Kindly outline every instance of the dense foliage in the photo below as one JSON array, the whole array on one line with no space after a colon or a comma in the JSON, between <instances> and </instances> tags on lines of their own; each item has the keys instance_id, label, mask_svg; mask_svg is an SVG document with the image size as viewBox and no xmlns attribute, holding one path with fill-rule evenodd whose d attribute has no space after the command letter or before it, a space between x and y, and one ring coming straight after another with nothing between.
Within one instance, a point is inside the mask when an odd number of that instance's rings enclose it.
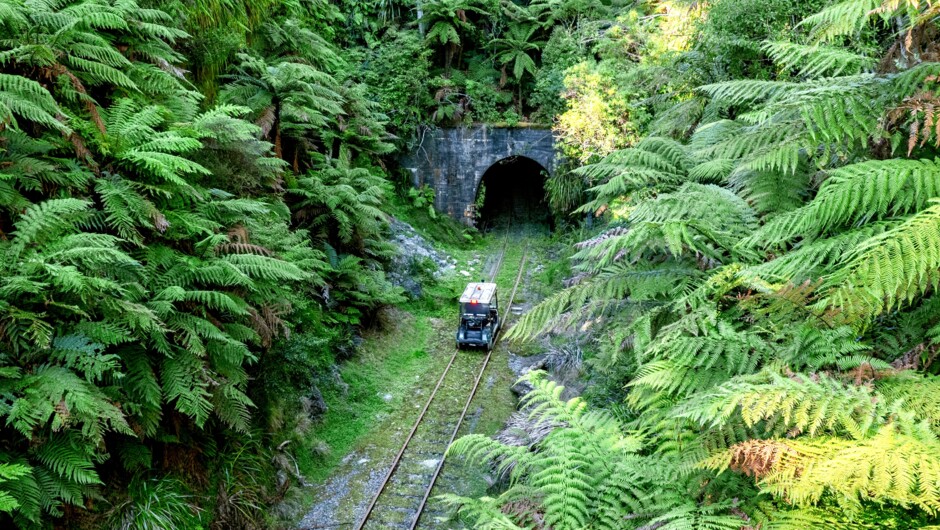
<instances>
[{"instance_id":1,"label":"dense foliage","mask_svg":"<svg viewBox=\"0 0 940 530\"><path fill-rule=\"evenodd\" d=\"M52 517L64 517L65 524L141 528L252 527L263 523L266 506L282 497L297 471L287 459L277 460L274 446L291 437L290 427L269 427L269 422L298 413L298 400L348 343L351 327L379 305L401 301L401 292L386 281L381 267L394 248L384 240L387 219L380 207L391 188L375 158L392 150L383 127L387 119L362 96L363 86L341 80L331 66L340 59L303 21L312 16L298 7L267 7L280 24L257 22L259 34L227 62L219 77L196 79L219 85L213 101L195 89L184 71L187 34L175 21L181 16L194 25L222 24L221 19L205 20L200 9L171 5L159 9L128 1L65 0L57 2L0 2L0 299L0 506L19 528L44 527ZM293 381L280 365L302 343L303 355L289 360L308 370ZM187 492L211 488L219 494L200 514L201 501Z\"/></svg>"},{"instance_id":2,"label":"dense foliage","mask_svg":"<svg viewBox=\"0 0 940 530\"><path fill-rule=\"evenodd\" d=\"M703 10L685 50L662 53L661 34L647 33L645 55L621 55L622 80L607 92L628 95L628 107L650 113L639 142L614 150L600 137L590 144L598 153L567 177L585 198L578 212L608 222L600 234L577 245L574 283L529 312L509 334L527 341L547 333L588 332L590 337L589 369L594 383L584 398L562 401L559 387L538 377L527 404L534 421L557 427L531 447L508 446L476 435L459 440L450 453L493 464L508 474L508 488L495 497L448 499L481 528L923 528L940 523L940 446L937 416L940 333L940 225L937 105L936 4L916 1L761 2L718 0Z\"/></svg>"},{"instance_id":3,"label":"dense foliage","mask_svg":"<svg viewBox=\"0 0 940 530\"><path fill-rule=\"evenodd\" d=\"M380 306L403 301L403 295L383 274L395 249L387 240L388 201L397 181L393 155L423 135L427 126L480 122L550 121L565 109L560 96L565 70L594 52L576 37L582 24L604 31L594 18L615 17L622 2L570 1L429 0L410 4L391 1L314 0L309 2L130 0L0 0L0 419L0 525L147 528L256 528L293 515L284 506L317 453L330 450L305 434L324 405L318 385L334 379L332 365L355 350L357 328ZM433 196L400 189L403 199L426 211Z\"/></svg>"},{"instance_id":4,"label":"dense foliage","mask_svg":"<svg viewBox=\"0 0 940 530\"><path fill-rule=\"evenodd\" d=\"M507 473L508 488L484 499L449 498L477 527L626 528L913 528L937 523L940 492L936 359L940 337L940 204L937 5L919 0L716 0L712 2L597 0L312 0L308 2L132 0L0 0L0 527L261 528L291 517L283 502L303 480L299 454L325 450L305 435L322 402L318 387L355 347L355 334L380 306L405 300L383 273L396 249L387 240L396 151L414 144L430 127L480 123L553 125L570 164L546 182L552 209L575 226L583 219L602 230L576 246L573 284L531 311L512 332L518 340L585 330L592 384L583 399L562 401L560 387L537 377L527 403L535 419L556 428L531 448L509 447L478 436L459 441L452 452L492 463ZM402 198L427 211L428 190L400 191Z\"/></svg>"}]
</instances>

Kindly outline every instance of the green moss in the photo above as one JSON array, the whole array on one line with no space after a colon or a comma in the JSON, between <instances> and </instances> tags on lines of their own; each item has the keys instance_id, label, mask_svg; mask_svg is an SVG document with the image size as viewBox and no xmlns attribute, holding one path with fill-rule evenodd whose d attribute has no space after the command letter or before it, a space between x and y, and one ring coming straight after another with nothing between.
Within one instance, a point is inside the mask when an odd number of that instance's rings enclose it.
<instances>
[{"instance_id":1,"label":"green moss","mask_svg":"<svg viewBox=\"0 0 940 530\"><path fill-rule=\"evenodd\" d=\"M327 477L340 460L355 447L357 443L377 425L376 418L393 410L400 405L403 395L413 386L415 381L433 365L428 362L427 344L432 330L426 319L415 319L411 314L395 311L390 318L399 320L392 329L379 330L368 335L358 356L340 367L339 374L345 386L337 382L324 391L324 397L328 410L310 432L308 437L310 446L307 451L299 451L298 463L303 473L312 481L319 481Z\"/></svg>"}]
</instances>

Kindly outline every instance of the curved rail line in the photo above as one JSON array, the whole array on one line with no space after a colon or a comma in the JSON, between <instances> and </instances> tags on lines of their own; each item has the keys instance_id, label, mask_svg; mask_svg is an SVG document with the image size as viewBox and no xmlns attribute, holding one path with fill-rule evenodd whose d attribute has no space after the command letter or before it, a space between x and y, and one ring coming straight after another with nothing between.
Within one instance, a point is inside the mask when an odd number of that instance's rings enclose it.
<instances>
[{"instance_id":1,"label":"curved rail line","mask_svg":"<svg viewBox=\"0 0 940 530\"><path fill-rule=\"evenodd\" d=\"M355 530L363 530L370 520L394 475L400 470L402 459L414 438L417 431L424 421L431 406L458 356L459 351L456 348L404 442L393 461L381 484L370 501L365 513L355 526ZM417 527L420 518L443 467L444 458L442 454L438 461L417 507L410 521L393 524L399 528L413 530ZM458 434L490 360L492 356L492 349L486 355L458 419L446 440L445 448L450 446ZM508 318L525 266L528 254L528 243L524 250L510 298L502 322L505 323ZM491 281L495 280L502 266L509 241L508 233L493 271ZM404 497L417 499L417 496L401 495ZM385 528L390 525L386 521ZM400 510L393 507L392 510Z\"/></svg>"}]
</instances>

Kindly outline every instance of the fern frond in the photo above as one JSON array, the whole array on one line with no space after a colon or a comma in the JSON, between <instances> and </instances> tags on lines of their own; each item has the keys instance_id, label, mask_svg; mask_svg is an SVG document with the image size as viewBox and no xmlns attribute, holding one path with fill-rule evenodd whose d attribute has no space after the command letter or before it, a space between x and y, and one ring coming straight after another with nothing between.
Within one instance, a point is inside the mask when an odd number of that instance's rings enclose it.
<instances>
[{"instance_id":1,"label":"fern frond","mask_svg":"<svg viewBox=\"0 0 940 530\"><path fill-rule=\"evenodd\" d=\"M813 201L801 208L775 218L757 232L743 244L767 247L790 241L798 236L809 242L836 230L877 220L891 218L919 211L928 205L930 199L940 194L940 166L936 161L891 159L883 161L868 161L843 167L832 171L830 176L823 184Z\"/></svg>"},{"instance_id":2,"label":"fern frond","mask_svg":"<svg viewBox=\"0 0 940 530\"><path fill-rule=\"evenodd\" d=\"M758 276L771 280L780 279L798 284L808 280L815 281L834 270L835 266L842 262L846 256L857 249L861 244L891 228L895 223L869 223L861 228L846 231L832 237L802 242L776 259L746 269L742 274Z\"/></svg>"},{"instance_id":3,"label":"fern frond","mask_svg":"<svg viewBox=\"0 0 940 530\"><path fill-rule=\"evenodd\" d=\"M655 300L661 296L684 288L701 275L700 271L691 265L651 266L631 266L626 263L621 263L603 270L590 279L555 293L521 316L505 335L508 340L530 340L550 330L557 328L563 329L605 314L628 303L641 304L645 301Z\"/></svg>"},{"instance_id":4,"label":"fern frond","mask_svg":"<svg viewBox=\"0 0 940 530\"><path fill-rule=\"evenodd\" d=\"M0 130L8 123L14 128L18 128L17 117L28 120L65 133L71 132L69 128L55 117L61 113L55 100L49 92L38 83L24 77L4 73L0 73Z\"/></svg>"},{"instance_id":5,"label":"fern frond","mask_svg":"<svg viewBox=\"0 0 940 530\"><path fill-rule=\"evenodd\" d=\"M201 427L205 422L214 408L210 400L209 384L203 371L203 365L196 356L180 350L175 357L165 360L162 367L161 376L161 382L167 401L175 402L176 409L192 418L195 423Z\"/></svg>"},{"instance_id":6,"label":"fern frond","mask_svg":"<svg viewBox=\"0 0 940 530\"><path fill-rule=\"evenodd\" d=\"M792 171L754 171L747 168L751 166L760 166L760 161L743 165L729 175L728 184L760 213L768 217L778 213L788 212L802 206L806 198L806 192L810 185L808 172L802 170L799 163L800 154L797 154L797 167ZM787 162L780 162L788 167L793 167L792 151L783 150L780 154L788 158Z\"/></svg>"},{"instance_id":7,"label":"fern frond","mask_svg":"<svg viewBox=\"0 0 940 530\"><path fill-rule=\"evenodd\" d=\"M869 319L882 313L909 303L929 290L937 290L940 279L940 204L934 204L911 217L903 223L866 241L844 261L844 266L832 273L824 286L832 290L817 304L821 308L832 308L840 319L864 325Z\"/></svg>"},{"instance_id":8,"label":"fern frond","mask_svg":"<svg viewBox=\"0 0 940 530\"><path fill-rule=\"evenodd\" d=\"M133 434L123 414L106 396L100 388L79 377L67 368L45 365L17 381L16 388L22 395L5 414L8 423L25 436L31 436L34 431L47 425L55 432L73 424L80 426L79 432L88 439L100 442L106 432L114 431L126 434Z\"/></svg>"},{"instance_id":9,"label":"fern frond","mask_svg":"<svg viewBox=\"0 0 940 530\"><path fill-rule=\"evenodd\" d=\"M34 452L36 459L47 468L63 479L73 483L82 485L103 484L95 468L95 456L88 444L82 443L78 437L70 434L55 434L45 443L36 448ZM77 500L68 498L66 502Z\"/></svg>"},{"instance_id":10,"label":"fern frond","mask_svg":"<svg viewBox=\"0 0 940 530\"><path fill-rule=\"evenodd\" d=\"M868 21L871 15L881 4L881 0L846 0L827 7L817 13L805 18L799 25L809 28L811 36L816 40L822 42L830 42L840 37L856 35Z\"/></svg>"},{"instance_id":11,"label":"fern frond","mask_svg":"<svg viewBox=\"0 0 940 530\"><path fill-rule=\"evenodd\" d=\"M226 262L232 264L240 271L249 277L274 281L302 281L309 276L292 263L266 256L251 254L227 254L222 259Z\"/></svg>"},{"instance_id":12,"label":"fern frond","mask_svg":"<svg viewBox=\"0 0 940 530\"><path fill-rule=\"evenodd\" d=\"M901 402L904 411L912 413L918 420L927 421L936 429L940 426L940 403L936 399L937 392L940 391L940 381L936 376L921 374L910 371L902 371L891 376L877 379L874 383L876 389L888 402Z\"/></svg>"},{"instance_id":13,"label":"fern frond","mask_svg":"<svg viewBox=\"0 0 940 530\"><path fill-rule=\"evenodd\" d=\"M805 440L774 440L765 442L780 449L759 471L760 485L764 491L787 498L797 506L810 506L817 503L824 494L831 493L842 508L850 511L859 509L861 500L870 501L893 502L903 506L915 506L929 513L935 513L939 510L940 464L936 459L937 445L935 441L925 441L886 427L869 439L850 441L827 437Z\"/></svg>"},{"instance_id":14,"label":"fern frond","mask_svg":"<svg viewBox=\"0 0 940 530\"><path fill-rule=\"evenodd\" d=\"M483 530L522 530L523 527L517 526L501 509L501 500L488 497L475 498L463 497L452 494L445 494L438 497L445 505L455 508L458 514L471 520L474 527Z\"/></svg>"},{"instance_id":15,"label":"fern frond","mask_svg":"<svg viewBox=\"0 0 940 530\"><path fill-rule=\"evenodd\" d=\"M628 386L638 389L673 396L683 397L707 390L726 381L736 375L752 373L760 367L770 353L769 345L755 333L737 330L726 322L720 321L715 325L709 322L696 323L696 331L684 329L683 320L669 326L645 349L643 356L650 360L643 363ZM631 401L635 403L646 397L642 392L630 396Z\"/></svg>"},{"instance_id":16,"label":"fern frond","mask_svg":"<svg viewBox=\"0 0 940 530\"><path fill-rule=\"evenodd\" d=\"M17 464L4 463L0 465L0 484L8 481L12 479L17 479L30 473L30 468L26 466ZM20 507L20 504L15 497L7 491L0 489L0 513L9 513Z\"/></svg>"},{"instance_id":17,"label":"fern frond","mask_svg":"<svg viewBox=\"0 0 940 530\"><path fill-rule=\"evenodd\" d=\"M788 69L797 71L798 75L809 78L824 77L835 77L843 75L855 75L872 70L877 64L876 59L851 52L842 47L815 45L811 46L787 42L765 42L762 47L778 65Z\"/></svg>"},{"instance_id":18,"label":"fern frond","mask_svg":"<svg viewBox=\"0 0 940 530\"><path fill-rule=\"evenodd\" d=\"M52 199L30 206L15 224L16 229L13 233L15 239L11 247L12 252L16 253L20 252L30 245L53 237L72 227L77 218L88 209L91 203L74 198L66 199Z\"/></svg>"},{"instance_id":19,"label":"fern frond","mask_svg":"<svg viewBox=\"0 0 940 530\"><path fill-rule=\"evenodd\" d=\"M855 440L868 438L888 421L893 409L867 387L848 385L824 376L819 376L813 379L789 378L768 371L756 376L737 378L681 404L677 409L677 416L690 419L706 427L719 427L730 421L741 421L750 428L759 426L771 436L785 433L791 436L802 434L817 436L824 434L843 434Z\"/></svg>"},{"instance_id":20,"label":"fern frond","mask_svg":"<svg viewBox=\"0 0 940 530\"><path fill-rule=\"evenodd\" d=\"M650 524L660 529L669 530L691 530L698 529L721 530L733 530L740 529L743 522L741 517L734 515L720 513L727 510L731 507L723 504L699 505L692 503L684 503L681 505L673 508L666 513L653 519Z\"/></svg>"},{"instance_id":21,"label":"fern frond","mask_svg":"<svg viewBox=\"0 0 940 530\"><path fill-rule=\"evenodd\" d=\"M735 105L752 105L775 100L801 89L801 84L795 83L772 81L746 80L736 80L701 86L697 89L714 98Z\"/></svg>"}]
</instances>

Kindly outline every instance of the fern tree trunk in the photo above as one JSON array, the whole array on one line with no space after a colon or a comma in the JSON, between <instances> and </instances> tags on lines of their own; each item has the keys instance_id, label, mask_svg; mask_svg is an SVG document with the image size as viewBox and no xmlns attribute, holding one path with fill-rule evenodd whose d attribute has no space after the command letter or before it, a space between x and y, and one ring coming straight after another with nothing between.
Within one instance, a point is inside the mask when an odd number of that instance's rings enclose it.
<instances>
[{"instance_id":1,"label":"fern tree trunk","mask_svg":"<svg viewBox=\"0 0 940 530\"><path fill-rule=\"evenodd\" d=\"M522 89L522 82L520 78L518 81L518 101L517 99L518 107L518 111L519 119L521 120L523 113L523 104L522 100L523 96Z\"/></svg>"},{"instance_id":2,"label":"fern tree trunk","mask_svg":"<svg viewBox=\"0 0 940 530\"><path fill-rule=\"evenodd\" d=\"M274 122L273 126L274 134L274 147L275 153L278 158L283 159L283 152L281 135L280 124L280 115L281 107L279 101L275 99L274 106L275 104L274 113Z\"/></svg>"}]
</instances>

